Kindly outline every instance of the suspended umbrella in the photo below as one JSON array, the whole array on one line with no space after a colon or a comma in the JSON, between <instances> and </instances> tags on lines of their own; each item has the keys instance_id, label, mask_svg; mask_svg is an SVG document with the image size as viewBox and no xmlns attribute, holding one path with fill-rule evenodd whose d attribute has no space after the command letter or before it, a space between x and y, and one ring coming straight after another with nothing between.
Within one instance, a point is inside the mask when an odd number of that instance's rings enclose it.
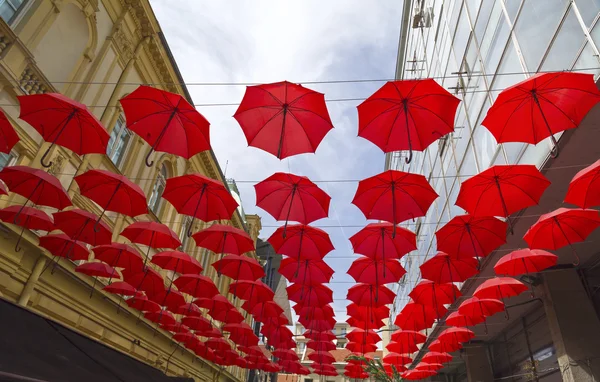
<instances>
[{"instance_id":1,"label":"suspended umbrella","mask_svg":"<svg viewBox=\"0 0 600 382\"><path fill-rule=\"evenodd\" d=\"M82 260L88 260L89 256L89 251L84 243L74 240L63 234L50 234L39 238L39 246L47 250L52 254L53 258L58 258L58 259L53 268L57 265L60 258L66 258L73 261ZM43 271L52 263L54 259L52 259Z\"/></svg>"},{"instance_id":2,"label":"suspended umbrella","mask_svg":"<svg viewBox=\"0 0 600 382\"><path fill-rule=\"evenodd\" d=\"M350 238L354 252L375 259L399 259L408 253L417 249L416 244L416 236L413 232L401 227L395 227L390 223L385 222L383 223L370 223Z\"/></svg>"},{"instance_id":3,"label":"suspended umbrella","mask_svg":"<svg viewBox=\"0 0 600 382\"><path fill-rule=\"evenodd\" d=\"M125 97L120 100L125 116L128 128L137 134L152 147L146 158L146 164L149 168L154 162L148 161L153 151L170 153L188 159L201 152L210 150L209 123L189 102L180 95L151 87L142 85Z\"/></svg>"},{"instance_id":4,"label":"suspended umbrella","mask_svg":"<svg viewBox=\"0 0 600 382\"><path fill-rule=\"evenodd\" d=\"M267 301L262 303L258 303L254 306L250 306L247 300L242 306L242 308L250 313L254 317L256 321L261 321L265 318L274 316L278 316L283 313L283 309L279 305L273 301Z\"/></svg>"},{"instance_id":5,"label":"suspended umbrella","mask_svg":"<svg viewBox=\"0 0 600 382\"><path fill-rule=\"evenodd\" d=\"M210 298L198 298L193 302L201 308L207 309L210 311L227 311L231 309L235 309L232 303L225 297L219 294L218 294Z\"/></svg>"},{"instance_id":6,"label":"suspended umbrella","mask_svg":"<svg viewBox=\"0 0 600 382\"><path fill-rule=\"evenodd\" d=\"M439 352L432 351L428 352L422 357L421 362L430 363L444 364L445 363L451 362L453 357L449 354L444 352Z\"/></svg>"},{"instance_id":7,"label":"suspended umbrella","mask_svg":"<svg viewBox=\"0 0 600 382\"><path fill-rule=\"evenodd\" d=\"M389 353L383 357L383 362L389 364L393 365L397 367L399 366L401 367L404 365L412 363L412 359L406 356L397 353L391 352Z\"/></svg>"},{"instance_id":8,"label":"suspended umbrella","mask_svg":"<svg viewBox=\"0 0 600 382\"><path fill-rule=\"evenodd\" d=\"M249 146L253 146L272 154L281 159L291 156L304 153L314 153L324 137L333 127L325 102L324 95L300 85L285 81L275 83L247 86L245 94L234 116L240 125L243 131Z\"/></svg>"},{"instance_id":9,"label":"suspended umbrella","mask_svg":"<svg viewBox=\"0 0 600 382\"><path fill-rule=\"evenodd\" d=\"M381 341L381 336L372 330L365 330L356 328L346 334L346 340L354 342L371 343L375 344Z\"/></svg>"},{"instance_id":10,"label":"suspended umbrella","mask_svg":"<svg viewBox=\"0 0 600 382\"><path fill-rule=\"evenodd\" d=\"M468 316L461 314L457 311L451 313L446 317L445 324L449 326L456 326L461 327L474 326L485 321L485 316Z\"/></svg>"},{"instance_id":11,"label":"suspended umbrella","mask_svg":"<svg viewBox=\"0 0 600 382\"><path fill-rule=\"evenodd\" d=\"M282 233L283 238L286 238L287 221L296 221L303 224L308 224L314 221L328 216L329 206L331 197L306 177L287 173L277 172L266 179L254 185L256 196L256 205L269 213L278 221L285 220L284 229Z\"/></svg>"},{"instance_id":12,"label":"suspended umbrella","mask_svg":"<svg viewBox=\"0 0 600 382\"><path fill-rule=\"evenodd\" d=\"M428 363L421 361L415 366L414 370L422 371L426 371L437 372L435 371L442 369L444 366L442 364L436 363Z\"/></svg>"},{"instance_id":13,"label":"suspended umbrella","mask_svg":"<svg viewBox=\"0 0 600 382\"><path fill-rule=\"evenodd\" d=\"M46 213L36 208L23 206L10 206L0 210L0 220L6 223L16 225L22 227L19 236L15 245L15 252L20 252L21 249L19 245L25 229L33 230L50 231L54 230L54 223L52 218Z\"/></svg>"},{"instance_id":14,"label":"suspended umbrella","mask_svg":"<svg viewBox=\"0 0 600 382\"><path fill-rule=\"evenodd\" d=\"M27 199L23 205L24 208L30 200L34 205L49 206L60 210L72 205L71 201L68 195L58 179L52 175L42 170L24 166L6 166L0 172L0 179L4 182L11 192L18 194Z\"/></svg>"},{"instance_id":15,"label":"suspended umbrella","mask_svg":"<svg viewBox=\"0 0 600 382\"><path fill-rule=\"evenodd\" d=\"M110 244L112 239L112 234L108 225L101 220L96 228L95 225L98 221L98 216L90 212L76 208L70 210L57 212L53 213L55 227L65 233L74 240L78 240L93 246Z\"/></svg>"},{"instance_id":16,"label":"suspended umbrella","mask_svg":"<svg viewBox=\"0 0 600 382\"><path fill-rule=\"evenodd\" d=\"M346 345L346 349L347 349L352 352L365 353L369 353L374 352L377 350L377 346L373 344L366 344L354 342L348 342Z\"/></svg>"},{"instance_id":17,"label":"suspended umbrella","mask_svg":"<svg viewBox=\"0 0 600 382\"><path fill-rule=\"evenodd\" d=\"M436 309L428 305L419 304L411 301L412 302L407 303L400 313L396 317L394 323L396 325L404 330L411 330L418 331L427 329L431 327L436 319L440 316Z\"/></svg>"},{"instance_id":18,"label":"suspended umbrella","mask_svg":"<svg viewBox=\"0 0 600 382\"><path fill-rule=\"evenodd\" d=\"M220 330L216 328L211 326L209 329L200 331L196 331L196 334L202 337L211 338L221 338L222 334Z\"/></svg>"},{"instance_id":19,"label":"suspended umbrella","mask_svg":"<svg viewBox=\"0 0 600 382\"><path fill-rule=\"evenodd\" d=\"M253 304L273 300L274 294L270 287L260 280L254 281L242 280L240 281L235 281L229 284L229 293L233 294L238 298L249 301Z\"/></svg>"},{"instance_id":20,"label":"suspended umbrella","mask_svg":"<svg viewBox=\"0 0 600 382\"><path fill-rule=\"evenodd\" d=\"M331 341L337 338L336 337L331 331L325 332L311 330L307 330L302 334L305 338L310 339L316 341Z\"/></svg>"},{"instance_id":21,"label":"suspended umbrella","mask_svg":"<svg viewBox=\"0 0 600 382\"><path fill-rule=\"evenodd\" d=\"M161 275L150 267L146 267L141 271L123 271L123 279L133 286L137 290L141 290L145 292L149 295L153 295L165 291L164 281Z\"/></svg>"},{"instance_id":22,"label":"suspended umbrella","mask_svg":"<svg viewBox=\"0 0 600 382\"><path fill-rule=\"evenodd\" d=\"M487 298L501 300L504 304L504 299L516 296L524 292L528 289L527 286L520 281L510 277L495 277L485 281L480 285L477 288L473 294L473 296L480 298ZM510 318L509 317L508 311L505 304L506 319Z\"/></svg>"},{"instance_id":23,"label":"suspended umbrella","mask_svg":"<svg viewBox=\"0 0 600 382\"><path fill-rule=\"evenodd\" d=\"M128 283L124 281L118 281L110 284L104 287L103 286L103 290L109 293L124 296L132 296L136 294L136 289Z\"/></svg>"},{"instance_id":24,"label":"suspended umbrella","mask_svg":"<svg viewBox=\"0 0 600 382\"><path fill-rule=\"evenodd\" d=\"M0 110L0 152L7 154L9 154L13 148L20 139L14 128L6 116L4 111Z\"/></svg>"},{"instance_id":25,"label":"suspended umbrella","mask_svg":"<svg viewBox=\"0 0 600 382\"><path fill-rule=\"evenodd\" d=\"M207 228L197 232L192 235L198 247L205 248L215 253L219 253L223 256L224 253L239 255L255 250L254 240L243 230L228 225L214 224Z\"/></svg>"},{"instance_id":26,"label":"suspended umbrella","mask_svg":"<svg viewBox=\"0 0 600 382\"><path fill-rule=\"evenodd\" d=\"M152 292L147 292L148 298L153 301L170 311L174 311L179 307L187 303L182 293L176 290L166 289L165 290L163 286L162 290L157 290Z\"/></svg>"},{"instance_id":27,"label":"suspended umbrella","mask_svg":"<svg viewBox=\"0 0 600 382\"><path fill-rule=\"evenodd\" d=\"M423 175L407 173L394 170L389 170L375 176L360 181L352 203L358 207L367 219L383 220L391 223L395 226L401 222L419 217L424 216L433 202L438 196ZM395 238L396 231L392 231L392 238Z\"/></svg>"},{"instance_id":28,"label":"suspended umbrella","mask_svg":"<svg viewBox=\"0 0 600 382\"><path fill-rule=\"evenodd\" d=\"M440 341L439 339L435 339L437 340L431 342L428 347L430 351L451 353L456 351L462 348L462 344L461 344L457 342L448 342Z\"/></svg>"},{"instance_id":29,"label":"suspended umbrella","mask_svg":"<svg viewBox=\"0 0 600 382\"><path fill-rule=\"evenodd\" d=\"M556 72L550 73L537 74L526 80L507 88L500 93L484 119L481 123L495 136L497 143L512 142L521 142L535 144L550 136L554 146L551 152L553 158L557 157L559 149L554 134L577 127L592 107L600 101L600 94L592 74Z\"/></svg>"},{"instance_id":30,"label":"suspended umbrella","mask_svg":"<svg viewBox=\"0 0 600 382\"><path fill-rule=\"evenodd\" d=\"M404 330L400 329L402 330L397 330L393 332L391 336L391 340L397 342L402 342L415 344L420 344L425 342L427 338L425 335L417 331L411 330Z\"/></svg>"},{"instance_id":31,"label":"suspended umbrella","mask_svg":"<svg viewBox=\"0 0 600 382\"><path fill-rule=\"evenodd\" d=\"M242 315L236 308L232 308L227 310L221 310L211 309L208 314L215 320L219 321L223 323L238 323L243 322L245 318Z\"/></svg>"},{"instance_id":32,"label":"suspended umbrella","mask_svg":"<svg viewBox=\"0 0 600 382\"><path fill-rule=\"evenodd\" d=\"M145 318L157 324L164 325L175 325L177 322L175 318L171 313L167 311L162 310L158 312L145 312L144 315Z\"/></svg>"},{"instance_id":33,"label":"suspended umbrella","mask_svg":"<svg viewBox=\"0 0 600 382\"><path fill-rule=\"evenodd\" d=\"M128 306L141 312L157 312L161 311L161 306L156 303L150 300L145 297L139 297L135 296L125 301Z\"/></svg>"},{"instance_id":34,"label":"suspended umbrella","mask_svg":"<svg viewBox=\"0 0 600 382\"><path fill-rule=\"evenodd\" d=\"M446 304L452 304L461 294L457 287L452 283L447 283L439 284L426 279L417 284L409 294L410 297L417 303L431 306L439 312L439 308ZM439 313L437 318L442 317Z\"/></svg>"},{"instance_id":35,"label":"suspended umbrella","mask_svg":"<svg viewBox=\"0 0 600 382\"><path fill-rule=\"evenodd\" d=\"M325 341L313 341L311 340L306 343L306 347L313 350L318 351L331 351L336 349L338 347L333 342Z\"/></svg>"},{"instance_id":36,"label":"suspended umbrella","mask_svg":"<svg viewBox=\"0 0 600 382\"><path fill-rule=\"evenodd\" d=\"M355 365L349 364L345 366L344 371L344 375L349 378L360 379L366 379L370 376L358 365Z\"/></svg>"},{"instance_id":37,"label":"suspended umbrella","mask_svg":"<svg viewBox=\"0 0 600 382\"><path fill-rule=\"evenodd\" d=\"M80 194L88 198L96 203L103 208L101 215L97 218L99 223L107 210L132 217L148 213L146 197L141 187L129 180L126 176L113 173L105 170L93 169L73 178L79 187ZM96 222L95 230L99 229Z\"/></svg>"},{"instance_id":38,"label":"suspended umbrella","mask_svg":"<svg viewBox=\"0 0 600 382\"><path fill-rule=\"evenodd\" d=\"M393 283L397 283L407 271L401 266L399 261L395 259L380 260L369 258L360 258L353 261L347 272L356 282L377 285L383 285Z\"/></svg>"},{"instance_id":39,"label":"suspended umbrella","mask_svg":"<svg viewBox=\"0 0 600 382\"><path fill-rule=\"evenodd\" d=\"M264 268L254 259L245 256L231 255L227 255L220 260L211 264L219 273L238 281L242 280L253 281L257 280L265 276Z\"/></svg>"},{"instance_id":40,"label":"suspended umbrella","mask_svg":"<svg viewBox=\"0 0 600 382\"><path fill-rule=\"evenodd\" d=\"M474 258L468 257L460 258L455 255L450 255L443 252L439 252L434 256L426 261L419 267L423 278L440 284L451 282L463 282L480 272L478 270L479 262Z\"/></svg>"},{"instance_id":41,"label":"suspended umbrella","mask_svg":"<svg viewBox=\"0 0 600 382\"><path fill-rule=\"evenodd\" d=\"M116 270L105 263L101 262L87 262L79 265L75 268L75 272L81 273L95 278L91 289L90 298L92 297L98 277L108 278L113 276Z\"/></svg>"},{"instance_id":42,"label":"suspended umbrella","mask_svg":"<svg viewBox=\"0 0 600 382\"><path fill-rule=\"evenodd\" d=\"M600 205L600 159L598 161L578 172L571 181L564 201L567 203L573 204L585 209Z\"/></svg>"},{"instance_id":43,"label":"suspended umbrella","mask_svg":"<svg viewBox=\"0 0 600 382\"><path fill-rule=\"evenodd\" d=\"M272 352L273 356L274 356L281 360L298 360L298 356L294 350L286 349L279 349Z\"/></svg>"},{"instance_id":44,"label":"suspended umbrella","mask_svg":"<svg viewBox=\"0 0 600 382\"><path fill-rule=\"evenodd\" d=\"M523 274L536 273L544 270L557 264L558 258L556 255L540 249L529 249L524 249L516 250L499 259L494 267L494 270L497 275L518 276Z\"/></svg>"},{"instance_id":45,"label":"suspended umbrella","mask_svg":"<svg viewBox=\"0 0 600 382\"><path fill-rule=\"evenodd\" d=\"M293 302L302 303L306 306L321 306L333 302L333 291L327 286L320 284L310 285L296 284L292 284L286 288L288 299Z\"/></svg>"},{"instance_id":46,"label":"suspended umbrella","mask_svg":"<svg viewBox=\"0 0 600 382\"><path fill-rule=\"evenodd\" d=\"M415 343L411 342L407 342L405 339L405 341L399 342L392 341L386 345L386 349L390 352L401 354L411 354L419 350Z\"/></svg>"},{"instance_id":47,"label":"suspended umbrella","mask_svg":"<svg viewBox=\"0 0 600 382\"><path fill-rule=\"evenodd\" d=\"M494 250L506 243L507 223L504 222L494 217L486 216L459 215L453 218L435 233L438 250L442 251L459 259L465 257L479 258L486 257Z\"/></svg>"},{"instance_id":48,"label":"suspended umbrella","mask_svg":"<svg viewBox=\"0 0 600 382\"><path fill-rule=\"evenodd\" d=\"M382 285L377 286L366 284L358 284L349 288L347 295L348 299L360 306L372 307L377 307L393 303L396 296L390 289Z\"/></svg>"},{"instance_id":49,"label":"suspended umbrella","mask_svg":"<svg viewBox=\"0 0 600 382\"><path fill-rule=\"evenodd\" d=\"M334 270L322 260L305 260L298 264L297 260L290 258L285 258L281 261L278 272L290 282L305 285L312 285L324 283L328 283L333 275Z\"/></svg>"},{"instance_id":50,"label":"suspended umbrella","mask_svg":"<svg viewBox=\"0 0 600 382\"><path fill-rule=\"evenodd\" d=\"M183 274L174 280L173 283L180 292L188 294L196 298L212 298L219 294L218 288L210 278L202 275L194 274Z\"/></svg>"},{"instance_id":51,"label":"suspended umbrella","mask_svg":"<svg viewBox=\"0 0 600 382\"><path fill-rule=\"evenodd\" d=\"M187 253L175 250L170 250L155 254L152 258L151 262L156 265L165 270L169 270L175 273L184 274L199 274L203 269L199 262L188 254Z\"/></svg>"},{"instance_id":52,"label":"suspended umbrella","mask_svg":"<svg viewBox=\"0 0 600 382\"><path fill-rule=\"evenodd\" d=\"M133 248L127 244L115 243L97 246L92 249L95 259L102 261L114 268L123 268L132 272L143 271L143 261L141 255ZM112 277L111 275L109 278L109 284Z\"/></svg>"},{"instance_id":53,"label":"suspended umbrella","mask_svg":"<svg viewBox=\"0 0 600 382\"><path fill-rule=\"evenodd\" d=\"M168 227L162 223L150 222L134 222L125 228L120 235L128 239L133 243L141 244L148 247L144 262L144 267L149 258L150 248L168 248L173 249L179 247L181 243L177 235Z\"/></svg>"},{"instance_id":54,"label":"suspended umbrella","mask_svg":"<svg viewBox=\"0 0 600 382\"><path fill-rule=\"evenodd\" d=\"M389 377L394 377L394 374L397 374L402 373L408 370L405 366L401 365L397 365L389 364L384 363L383 365L386 373Z\"/></svg>"},{"instance_id":55,"label":"suspended umbrella","mask_svg":"<svg viewBox=\"0 0 600 382\"><path fill-rule=\"evenodd\" d=\"M462 343L467 342L474 338L475 336L474 332L466 328L462 327L450 327L441 332L438 336L439 341L452 342L457 342Z\"/></svg>"},{"instance_id":56,"label":"suspended umbrella","mask_svg":"<svg viewBox=\"0 0 600 382\"><path fill-rule=\"evenodd\" d=\"M198 306L196 305L192 302L193 303L187 303L180 305L172 310L172 314L173 313L177 315L190 316L195 316L197 317L202 315L202 313Z\"/></svg>"},{"instance_id":57,"label":"suspended umbrella","mask_svg":"<svg viewBox=\"0 0 600 382\"><path fill-rule=\"evenodd\" d=\"M0 182L0 195L8 195L8 190L6 186L3 182Z\"/></svg>"},{"instance_id":58,"label":"suspended umbrella","mask_svg":"<svg viewBox=\"0 0 600 382\"><path fill-rule=\"evenodd\" d=\"M542 215L538 220L526 233L523 238L528 244L530 248L556 250L568 245L575 259L575 266L579 265L580 261L576 251L573 247L573 243L583 241L596 229L600 226L600 217L597 210L585 209L574 209L560 208L552 212Z\"/></svg>"},{"instance_id":59,"label":"suspended umbrella","mask_svg":"<svg viewBox=\"0 0 600 382\"><path fill-rule=\"evenodd\" d=\"M493 315L505 309L504 303L502 301L494 299L481 299L477 297L471 297L471 298L464 300L461 304L458 309L459 314L469 317L488 317ZM484 330L487 335L487 323Z\"/></svg>"},{"instance_id":60,"label":"suspended umbrella","mask_svg":"<svg viewBox=\"0 0 600 382\"><path fill-rule=\"evenodd\" d=\"M239 205L233 197L226 186L220 181L214 180L199 174L189 174L181 176L167 179L165 189L162 197L173 205L178 213L192 217L187 234L189 238L192 234L193 223L196 218L205 222L216 220L230 219Z\"/></svg>"},{"instance_id":61,"label":"suspended umbrella","mask_svg":"<svg viewBox=\"0 0 600 382\"><path fill-rule=\"evenodd\" d=\"M550 183L534 165L496 165L462 182L460 190L455 204L475 216L500 216L508 218L513 213L525 208L538 204L543 193ZM512 233L512 227L508 219L509 226Z\"/></svg>"},{"instance_id":62,"label":"suspended umbrella","mask_svg":"<svg viewBox=\"0 0 600 382\"><path fill-rule=\"evenodd\" d=\"M190 316L186 316L181 319L181 323L186 326L191 330L198 331L204 331L209 330L212 326L209 320L205 318L201 317Z\"/></svg>"},{"instance_id":63,"label":"suspended umbrella","mask_svg":"<svg viewBox=\"0 0 600 382\"><path fill-rule=\"evenodd\" d=\"M49 168L53 162L43 163L54 145L58 145L69 149L79 155L95 153L102 154L106 153L109 137L106 130L92 113L82 104L57 93L46 93L21 96L17 96L20 104L20 118L28 123L39 132L43 139L51 144L40 159L42 166Z\"/></svg>"},{"instance_id":64,"label":"suspended umbrella","mask_svg":"<svg viewBox=\"0 0 600 382\"><path fill-rule=\"evenodd\" d=\"M439 138L454 131L454 121L457 108L460 100L454 96L432 79L411 80L389 81L382 87L358 106L359 122L358 135L372 142L386 153L394 151L409 150L409 155L405 162L410 164L413 154L413 150L422 151Z\"/></svg>"},{"instance_id":65,"label":"suspended umbrella","mask_svg":"<svg viewBox=\"0 0 600 382\"><path fill-rule=\"evenodd\" d=\"M250 355L259 355L257 356L264 355L264 354L262 350L259 346L251 346L237 345L237 350Z\"/></svg>"},{"instance_id":66,"label":"suspended umbrella","mask_svg":"<svg viewBox=\"0 0 600 382\"><path fill-rule=\"evenodd\" d=\"M351 303L346 306L347 315L361 319L365 321L369 320L372 321L375 319L379 320L389 317L390 313L390 308L384 305L376 307L364 306L360 306L355 303Z\"/></svg>"},{"instance_id":67,"label":"suspended umbrella","mask_svg":"<svg viewBox=\"0 0 600 382\"><path fill-rule=\"evenodd\" d=\"M361 318L349 317L346 321L350 327L358 328L366 330L369 329L379 329L385 325L382 320L378 319L369 320Z\"/></svg>"},{"instance_id":68,"label":"suspended umbrella","mask_svg":"<svg viewBox=\"0 0 600 382\"><path fill-rule=\"evenodd\" d=\"M331 251L335 249L328 234L323 230L303 224L291 224L284 227L279 227L267 240L273 247L276 253L300 260L320 260ZM287 233L284 238L284 231Z\"/></svg>"}]
</instances>

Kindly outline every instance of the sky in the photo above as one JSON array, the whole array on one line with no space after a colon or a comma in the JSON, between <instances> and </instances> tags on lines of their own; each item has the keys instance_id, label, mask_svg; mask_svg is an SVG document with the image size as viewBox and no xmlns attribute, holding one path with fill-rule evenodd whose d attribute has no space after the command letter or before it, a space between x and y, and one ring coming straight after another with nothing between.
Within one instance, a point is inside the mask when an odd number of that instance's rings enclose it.
<instances>
[{"instance_id":1,"label":"sky","mask_svg":"<svg viewBox=\"0 0 600 382\"><path fill-rule=\"evenodd\" d=\"M395 0L366 1L362 0L313 0L291 1L280 0L224 1L192 0L151 0L154 10L195 104L218 103L240 103L246 86L200 86L192 83L266 83L287 80L291 82L339 80L390 79L394 77L400 27L402 2ZM235 179L239 188L245 213L260 215L263 227L260 237L267 239L282 222L277 222L265 211L255 206L254 184L279 171L307 176L332 197L328 218L313 222L314 226L329 225L343 226L326 228L336 249L323 259L336 271L329 286L334 290L334 307L338 321L345 321L346 291L355 281L346 273L354 256L348 238L368 223L363 214L351 203L358 182L330 182L334 180L359 180L384 171L384 154L373 144L357 136L357 106L360 100L327 103L334 127L321 143L315 154L303 154L281 161L274 156L256 148L248 146L241 129L233 117L237 106L198 106L198 110L211 122L211 144L226 177ZM325 94L326 99L365 98L382 86L384 82L304 85Z\"/></svg>"}]
</instances>

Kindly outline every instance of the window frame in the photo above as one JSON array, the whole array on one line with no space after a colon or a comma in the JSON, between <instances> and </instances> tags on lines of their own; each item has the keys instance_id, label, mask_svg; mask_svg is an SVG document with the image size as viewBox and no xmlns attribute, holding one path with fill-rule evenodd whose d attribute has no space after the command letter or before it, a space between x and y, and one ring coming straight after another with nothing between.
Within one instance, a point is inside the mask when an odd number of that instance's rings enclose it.
<instances>
[{"instance_id":1,"label":"window frame","mask_svg":"<svg viewBox=\"0 0 600 382\"><path fill-rule=\"evenodd\" d=\"M166 181L168 178L168 170L167 166L163 163L157 173L155 181L152 190L148 199L148 206L151 211L158 217L163 205L163 201L162 196L166 187ZM155 193L157 194L157 198L153 200ZM162 188L159 194L159 190L162 185Z\"/></svg>"},{"instance_id":2,"label":"window frame","mask_svg":"<svg viewBox=\"0 0 600 382\"><path fill-rule=\"evenodd\" d=\"M115 138L110 147L107 147L107 151L106 155L110 160L116 168L122 171L124 166L124 159L127 155L127 153L131 144L133 135L131 131L127 128L125 120L123 116L119 116L111 132L110 138L116 130ZM116 151L116 147L118 143L125 134L128 137L124 144L116 159L117 160L113 160L113 156Z\"/></svg>"}]
</instances>

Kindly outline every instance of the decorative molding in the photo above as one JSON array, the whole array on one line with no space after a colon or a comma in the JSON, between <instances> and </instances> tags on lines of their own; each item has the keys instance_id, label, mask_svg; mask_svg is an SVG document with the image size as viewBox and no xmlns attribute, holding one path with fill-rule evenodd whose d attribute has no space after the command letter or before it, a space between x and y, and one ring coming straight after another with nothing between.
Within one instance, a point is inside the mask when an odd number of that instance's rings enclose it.
<instances>
[{"instance_id":1,"label":"decorative molding","mask_svg":"<svg viewBox=\"0 0 600 382\"><path fill-rule=\"evenodd\" d=\"M53 91L51 87L43 75L35 65L29 63L24 70L19 79L19 85L22 91L27 94L41 94Z\"/></svg>"},{"instance_id":2,"label":"decorative molding","mask_svg":"<svg viewBox=\"0 0 600 382\"><path fill-rule=\"evenodd\" d=\"M52 159L52 164L48 170L48 173L55 176L60 176L61 171L63 170L65 159L65 157L61 155L61 154L57 152L57 153Z\"/></svg>"}]
</instances>

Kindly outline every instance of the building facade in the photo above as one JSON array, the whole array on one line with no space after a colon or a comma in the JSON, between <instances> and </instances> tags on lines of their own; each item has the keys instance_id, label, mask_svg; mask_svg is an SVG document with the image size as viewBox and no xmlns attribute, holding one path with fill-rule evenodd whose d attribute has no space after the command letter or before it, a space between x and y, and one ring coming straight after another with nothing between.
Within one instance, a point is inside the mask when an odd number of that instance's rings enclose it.
<instances>
[{"instance_id":1,"label":"building facade","mask_svg":"<svg viewBox=\"0 0 600 382\"><path fill-rule=\"evenodd\" d=\"M600 151L587 143L598 139L598 109L593 109L579 128L557 135L562 152L556 160L549 157L551 145L548 139L536 145L513 143L499 145L481 122L501 90L542 71L571 70L600 75L600 2L585 0L405 0L400 36L396 78L401 79L433 78L445 88L461 99L455 122L455 132L437 141L422 153L416 153L410 165L405 164L403 151L386 155L386 168L423 174L440 196L434 203L426 216L404 224L418 235L418 250L406 256L402 262L408 272L396 288L398 297L393 307L391 321L409 300L408 294L420 280L419 265L437 253L435 231L453 217L466 212L454 205L462 181L496 164L534 164L553 182L538 206L530 208L511 218L515 231L506 244L483 261L480 279L473 279L460 286L464 295L470 295L483 279L493 275L493 266L500 256L525 245L521 237L540 215L560 207L569 182L576 172L600 158ZM593 292L598 284L597 267L597 249L585 243L576 249L584 258L579 268L568 266L568 252L557 251L561 260L558 268L526 280L536 292L536 299L521 297L511 301L510 320L495 316L488 321L488 333L476 326L477 338L444 370L442 380L491 381L495 379L518 381L582 381L600 377L600 347L588 345L599 338L586 338L581 329L598 333L598 295ZM567 289L571 291L577 306L564 300ZM440 324L431 335L443 329Z\"/></svg>"},{"instance_id":2,"label":"building facade","mask_svg":"<svg viewBox=\"0 0 600 382\"><path fill-rule=\"evenodd\" d=\"M149 205L149 213L136 219L162 222L179 234L183 244L181 249L201 261L205 275L212 277L222 294L226 296L230 279L218 276L210 264L218 259L215 255L199 248L185 234L191 220L180 215L161 198L167 178L188 173L199 173L226 183L225 179L212 151L201 153L187 161L169 154L156 153L154 165L148 169L143 160L150 147L125 127L124 115L118 100L132 91L140 84L148 84L182 95L192 103L165 39L148 0L2 0L0 4L0 105L21 138L10 155L1 154L0 165L25 165L39 168L39 159L47 146L36 131L19 118L17 96L50 92L61 93L88 106L110 133L107 155L89 155L80 157L58 146L51 151L52 166L48 171L58 178L71 197L75 206L97 214L101 212L97 205L79 195L73 177L93 167L127 175L145 191ZM231 380L246 380L246 370L234 367L223 370L198 358L188 350L177 351L170 334L159 329L157 335L153 325L143 319L139 324L136 312L122 305L115 296L99 291L89 298L93 279L74 272L75 263L63 260L54 274L43 272L51 257L37 246L38 238L35 232L25 231L23 250L17 253L13 249L18 232L13 225L0 225L0 296L6 301L16 304L85 336L93 339L127 356L164 371L167 375L188 377L198 381ZM231 224L246 231L256 240L261 229L260 218L255 215L245 215L240 208L232 217ZM118 234L135 219L107 212L103 218L112 231L114 242L124 241ZM0 198L0 207L25 203L21 196L12 195ZM206 226L196 219L194 232Z\"/></svg>"}]
</instances>

